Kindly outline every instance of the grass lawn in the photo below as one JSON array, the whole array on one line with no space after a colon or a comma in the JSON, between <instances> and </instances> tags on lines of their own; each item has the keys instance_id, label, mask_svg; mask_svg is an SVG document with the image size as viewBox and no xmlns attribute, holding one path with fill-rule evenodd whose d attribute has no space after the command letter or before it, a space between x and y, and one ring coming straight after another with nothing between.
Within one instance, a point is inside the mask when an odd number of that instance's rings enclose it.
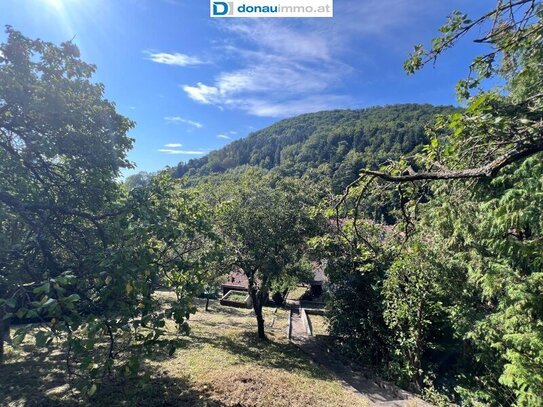
<instances>
[{"instance_id":1,"label":"grass lawn","mask_svg":"<svg viewBox=\"0 0 543 407\"><path fill-rule=\"evenodd\" d=\"M300 299L305 293L309 291L309 287L302 287L298 286L293 289L289 290L287 297L287 300L300 300Z\"/></svg>"},{"instance_id":2,"label":"grass lawn","mask_svg":"<svg viewBox=\"0 0 543 407\"><path fill-rule=\"evenodd\" d=\"M225 299L229 301L233 301L236 302L245 303L246 300L248 295L246 292L234 291L233 290L228 292Z\"/></svg>"},{"instance_id":3,"label":"grass lawn","mask_svg":"<svg viewBox=\"0 0 543 407\"><path fill-rule=\"evenodd\" d=\"M146 368L152 372L152 380L146 384L135 381L110 383L102 387L91 401L91 405L104 406L291 406L368 406L369 402L352 393L300 351L286 340L287 312L281 309L265 308L266 325L269 341L259 342L256 337L256 322L252 310L220 306L217 301L210 301L209 313L204 311L205 300L197 300L198 312L190 317L191 335L185 339L185 346L177 351L171 358L164 355L158 355L146 363ZM6 364L0 367L0 405L27 406L61 406L82 405L76 393L71 392L68 384L62 355L58 352L48 352L35 350L30 343L25 343L21 349L8 351ZM160 293L164 300L172 300L167 293Z\"/></svg>"},{"instance_id":4,"label":"grass lawn","mask_svg":"<svg viewBox=\"0 0 543 407\"><path fill-rule=\"evenodd\" d=\"M328 335L328 328L326 320L324 316L312 314L308 314L308 317L311 323L311 324L313 331L313 335Z\"/></svg>"}]
</instances>

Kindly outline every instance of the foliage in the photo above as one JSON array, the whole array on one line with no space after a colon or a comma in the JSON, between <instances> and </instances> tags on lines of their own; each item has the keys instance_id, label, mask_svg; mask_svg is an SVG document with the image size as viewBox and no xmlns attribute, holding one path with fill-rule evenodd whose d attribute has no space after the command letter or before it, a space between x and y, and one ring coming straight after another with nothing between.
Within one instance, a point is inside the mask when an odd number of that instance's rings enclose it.
<instances>
[{"instance_id":1,"label":"foliage","mask_svg":"<svg viewBox=\"0 0 543 407\"><path fill-rule=\"evenodd\" d=\"M380 286L384 277L386 266L391 262L387 253L377 256L369 247L358 245L354 230L353 222L345 219L338 225L334 226L333 230L327 235L312 239L312 249L328 259L326 272L329 283L328 289L330 294L326 306L326 315L328 319L330 334L337 338L343 350L362 364L378 365L390 359L389 350L389 331L383 316L382 296ZM369 223L362 227L369 230L374 230L373 226ZM377 237L373 243L380 245L382 243Z\"/></svg>"},{"instance_id":2,"label":"foliage","mask_svg":"<svg viewBox=\"0 0 543 407\"><path fill-rule=\"evenodd\" d=\"M149 186L152 177L157 174L153 174L143 171L137 173L129 176L125 179L124 183L126 187L129 191L135 188L143 188Z\"/></svg>"},{"instance_id":3,"label":"foliage","mask_svg":"<svg viewBox=\"0 0 543 407\"><path fill-rule=\"evenodd\" d=\"M499 379L502 384L515 389L519 405L538 405L542 403L543 378L539 364L542 356L543 333L540 328L543 317L540 301L542 270L541 245L543 210L541 199L543 188L542 179L543 173L542 156L538 155L526 160L521 164L505 171L488 185L480 185L474 198L476 223L470 230L466 228L464 233L470 244L461 250L475 252L467 265L470 279L479 289L484 301L491 304L491 308L466 335L471 340L484 352L491 355L498 351L503 367ZM455 220L460 225L471 220L465 216Z\"/></svg>"},{"instance_id":4,"label":"foliage","mask_svg":"<svg viewBox=\"0 0 543 407\"><path fill-rule=\"evenodd\" d=\"M223 183L217 192L221 202L218 206L215 221L217 232L221 240L223 255L221 263L225 271L242 271L248 277L248 287L256 316L259 338L265 338L262 308L268 300L271 288L290 277L304 276L306 269L302 263L307 238L318 231L316 222L308 211L313 203L310 194L304 194L303 185L299 181L284 179L272 186L272 179L262 171L254 169L246 172L241 178L231 183Z\"/></svg>"},{"instance_id":5,"label":"foliage","mask_svg":"<svg viewBox=\"0 0 543 407\"><path fill-rule=\"evenodd\" d=\"M542 162L543 140L542 56L543 46L540 1L522 1L515 2L498 1L494 9L474 21L458 11L453 13L428 52L420 45L405 66L410 74L431 61L476 27L483 32L476 41L490 45L490 52L475 59L468 80L459 82L458 93L467 105L463 111L440 117L428 130L430 143L414 157L406 157L378 170L363 169L357 183L341 198L338 216L351 219L342 223L329 239L346 242L338 257L353 262L358 279L367 273L358 260L368 253L372 271L381 266L382 285L374 284L377 295L368 297L366 286L354 288L349 272L333 293L332 303L339 301L356 307L356 314L365 315L371 310L380 309L388 330L384 330L385 343L392 348L380 366L392 377L430 388L430 394L437 388L462 404L538 406L543 403L542 330L543 311L540 304L542 273L541 242L543 174ZM349 350L365 354L354 346L359 339L359 330L343 338ZM383 204L390 207L390 217L375 217L376 208ZM357 222L371 222L377 231L349 227ZM485 79L504 84L501 88L487 89ZM391 227L396 238L389 242L381 238ZM350 321L340 321L340 330L348 333ZM372 300L368 303L358 303L360 295Z\"/></svg>"},{"instance_id":6,"label":"foliage","mask_svg":"<svg viewBox=\"0 0 543 407\"><path fill-rule=\"evenodd\" d=\"M68 379L63 360L53 353L45 360L44 352L24 353L32 350L32 346L25 346L19 351L11 354L0 375L0 387L2 391L2 404L53 406L63 405L102 406L197 406L217 407L227 405L240 405L262 407L316 406L320 407L335 406L366 407L372 403L349 390L323 367L313 362L311 358L299 349L289 344L285 334L288 316L287 310L263 307L267 322L276 319L272 326L267 325L268 341L255 341L253 310L221 306L218 301L210 300L209 312L205 312L205 300L196 299L194 305L197 309L190 322L193 334L183 339L186 345L178 349L171 358L165 358L159 353L151 356L145 368L151 373L150 381L143 383L135 379L113 380L100 387L95 395L88 401L81 400L80 394L65 386ZM159 297L175 302L175 297L168 292L159 292ZM175 335L175 329L170 323L166 328L170 335Z\"/></svg>"},{"instance_id":7,"label":"foliage","mask_svg":"<svg viewBox=\"0 0 543 407\"><path fill-rule=\"evenodd\" d=\"M436 114L453 111L452 107L435 107L428 105L405 104L359 110L340 110L307 114L281 121L267 128L251 134L245 138L234 142L202 158L179 164L173 175L179 177L186 175L196 183L203 176L222 172L245 165L255 166L270 170L282 177L301 177L305 175L315 183L339 193L358 176L359 170L365 167L378 167L388 160L398 158L403 154L415 153L421 145L427 141L424 128Z\"/></svg>"},{"instance_id":8,"label":"foliage","mask_svg":"<svg viewBox=\"0 0 543 407\"><path fill-rule=\"evenodd\" d=\"M133 123L116 113L114 104L103 98L103 85L90 82L95 67L80 60L78 48L70 42L59 46L39 40L30 40L8 26L8 41L0 47L0 315L5 322L13 319L39 321L44 329L34 330L36 346L50 346L55 339L63 344L71 374L82 378L81 385L87 395L93 395L105 377L117 372L128 376L137 373L141 358L155 345L167 346L173 353L176 341L161 339L166 316L174 318L181 332L186 332L191 296L200 291L203 277L202 265L210 246L203 244L212 238L205 211L195 195L183 190L166 174L154 177L147 188L137 188L128 193L116 180L121 169L131 167L125 156L133 141L126 136ZM178 302L166 311L161 310L152 295L157 285L165 277L178 293ZM22 342L28 330L23 327L15 331L12 342L16 346Z\"/></svg>"},{"instance_id":9,"label":"foliage","mask_svg":"<svg viewBox=\"0 0 543 407\"><path fill-rule=\"evenodd\" d=\"M399 105L355 111L322 112L285 120L200 159L180 164L172 175L186 182L173 181L167 173L133 175L123 186L116 181L121 170L132 166L125 157L133 142L126 135L134 124L116 113L114 105L103 97L104 87L91 81L95 68L81 61L73 43L54 44L28 39L8 26L8 41L0 49L0 346L9 320L39 320L45 328L34 331L36 345L49 347L55 338L63 344L71 372L86 377L82 388L91 396L106 377L116 372L130 376L137 374L142 357L159 344L174 352L178 342L163 338L167 318L174 318L181 333L187 333L192 296L216 288L221 274L241 270L247 275L260 339L265 337L263 306L270 296L308 278L309 253L326 258L330 290L327 313L330 332L353 358L376 366L386 375L438 400L449 399L465 405L542 405L543 383L543 256L543 30L541 1L497 1L495 8L475 20L454 11L428 50L418 45L404 68L412 74L477 28L487 53L474 59L469 76L456 87L465 109L419 105ZM164 309L155 301L154 290L161 284L173 289L177 299ZM336 193L347 189L334 208L321 212L317 202L330 190ZM25 340L26 329L17 329L12 340L15 346ZM323 212L331 221L326 236Z\"/></svg>"}]
</instances>

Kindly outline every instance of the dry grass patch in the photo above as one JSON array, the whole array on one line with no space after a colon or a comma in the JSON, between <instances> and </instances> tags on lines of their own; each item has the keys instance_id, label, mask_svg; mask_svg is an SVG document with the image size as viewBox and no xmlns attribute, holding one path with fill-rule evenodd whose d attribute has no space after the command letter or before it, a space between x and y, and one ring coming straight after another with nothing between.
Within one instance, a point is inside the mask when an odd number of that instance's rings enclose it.
<instances>
[{"instance_id":1,"label":"dry grass patch","mask_svg":"<svg viewBox=\"0 0 543 407\"><path fill-rule=\"evenodd\" d=\"M85 401L68 385L63 354L57 350L37 350L28 338L19 350L9 349L6 364L0 367L0 406L70 406L81 405L104 406L189 406L193 407L230 406L273 407L322 406L368 406L368 402L345 388L312 360L286 340L286 333L288 313L283 309L265 308L268 341L259 341L256 337L256 321L252 310L220 306L217 301L211 301L208 313L204 311L205 300L195 302L198 310L189 321L192 329L191 336L181 338L184 345L171 358L161 353L146 362L146 369L153 373L150 382L128 379L105 383L91 400ZM164 301L174 300L170 294L160 294ZM170 324L171 336L175 335L174 325Z\"/></svg>"},{"instance_id":2,"label":"dry grass patch","mask_svg":"<svg viewBox=\"0 0 543 407\"><path fill-rule=\"evenodd\" d=\"M220 306L217 302L210 303L210 312L203 311L203 301L198 307L198 311L191 319L192 332L187 346L177 351L173 358L158 362L152 362L154 366L162 368L169 377L188 377L194 387L208 392L210 399L228 406L368 406L369 402L348 390L339 382L286 339L288 315L285 310L264 309L268 326L271 318L277 318L273 328L267 328L269 341L259 341L256 335L256 321L253 313L249 310Z\"/></svg>"},{"instance_id":3,"label":"dry grass patch","mask_svg":"<svg viewBox=\"0 0 543 407\"><path fill-rule=\"evenodd\" d=\"M295 301L300 300L303 295L309 291L309 288L304 286L298 286L293 289L289 290L287 297L287 300L293 300Z\"/></svg>"},{"instance_id":4,"label":"dry grass patch","mask_svg":"<svg viewBox=\"0 0 543 407\"><path fill-rule=\"evenodd\" d=\"M311 314L308 313L307 316L310 321L313 332L313 335L328 335L328 325L326 320L325 317L321 315Z\"/></svg>"}]
</instances>

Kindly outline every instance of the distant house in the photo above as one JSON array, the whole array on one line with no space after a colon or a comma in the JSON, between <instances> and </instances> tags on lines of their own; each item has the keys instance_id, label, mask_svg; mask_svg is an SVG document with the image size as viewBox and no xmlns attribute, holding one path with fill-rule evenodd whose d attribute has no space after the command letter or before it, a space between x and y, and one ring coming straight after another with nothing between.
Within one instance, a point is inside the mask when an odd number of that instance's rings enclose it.
<instances>
[{"instance_id":1,"label":"distant house","mask_svg":"<svg viewBox=\"0 0 543 407\"><path fill-rule=\"evenodd\" d=\"M226 282L221 285L223 294L225 296L227 292L231 290L242 291L248 291L248 280L246 276L243 272L237 271L235 272L231 272L228 276Z\"/></svg>"},{"instance_id":2,"label":"distant house","mask_svg":"<svg viewBox=\"0 0 543 407\"><path fill-rule=\"evenodd\" d=\"M326 281L325 273L326 261L313 263L313 280L309 282L311 293L313 297L318 297L322 294ZM239 270L235 272L231 272L227 277L226 282L222 284L222 291L224 296L229 290L248 291L248 280L245 274Z\"/></svg>"},{"instance_id":3,"label":"distant house","mask_svg":"<svg viewBox=\"0 0 543 407\"><path fill-rule=\"evenodd\" d=\"M313 262L313 281L309 282L311 294L315 298L320 296L327 281L325 273L326 264L327 264L326 260L319 262Z\"/></svg>"}]
</instances>

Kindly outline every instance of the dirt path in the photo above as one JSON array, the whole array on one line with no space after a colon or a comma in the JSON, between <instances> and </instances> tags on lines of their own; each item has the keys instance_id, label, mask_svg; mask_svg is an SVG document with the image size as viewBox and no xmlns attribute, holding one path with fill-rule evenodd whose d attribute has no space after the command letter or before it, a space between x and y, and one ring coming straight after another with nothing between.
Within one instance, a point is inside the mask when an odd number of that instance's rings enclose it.
<instances>
[{"instance_id":1,"label":"dirt path","mask_svg":"<svg viewBox=\"0 0 543 407\"><path fill-rule=\"evenodd\" d=\"M308 336L305 326L300 313L300 309L293 307L291 320L292 328L291 341L305 353L309 355L316 362L324 367L337 377L340 382L347 388L361 397L371 400L375 406L401 407L406 406L412 407L417 406L429 407L430 405L411 394L390 383L375 378L371 376L370 372L366 371L361 367L354 364L347 359L330 348L316 337Z\"/></svg>"}]
</instances>

